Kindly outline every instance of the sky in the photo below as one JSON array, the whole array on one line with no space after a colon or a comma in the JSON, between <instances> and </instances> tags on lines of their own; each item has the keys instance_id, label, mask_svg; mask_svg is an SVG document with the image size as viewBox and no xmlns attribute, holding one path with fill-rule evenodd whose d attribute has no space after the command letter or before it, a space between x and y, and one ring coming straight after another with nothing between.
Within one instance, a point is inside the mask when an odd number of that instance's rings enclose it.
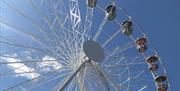
<instances>
[{"instance_id":1,"label":"sky","mask_svg":"<svg viewBox=\"0 0 180 91\"><path fill-rule=\"evenodd\" d=\"M178 0L147 0L149 1L141 0L114 0L117 1L119 5L125 9L132 18L142 27L146 34L153 44L158 53L162 59L162 61L165 67L169 77L172 90L173 91L179 91L180 89L179 85L180 83L180 47L179 49L180 43L180 1ZM37 34L34 35L40 35L40 33L36 32L35 28L30 24L24 18L16 16L16 20L14 16L9 15L5 17L11 20L12 18L13 22L18 22L20 26L24 26L21 28L26 29L28 26L28 31L32 30L31 31ZM18 35L22 37L22 39L15 39L19 41L21 42L19 43L26 44L30 44L31 43L29 38L26 39L26 36L23 36L15 32L3 32L4 34L2 35L12 36L14 37ZM24 5L24 12L28 13L33 11L33 9L26 7L25 7L27 3L26 4L22 4L21 0L17 0L16 5L18 5L22 8ZM46 55L42 55L35 52L34 51L34 55L30 55L38 59L51 59L55 59L51 57ZM57 66L61 65L57 63L52 63L53 66L49 66L45 64L41 64L40 63L39 68L43 67L50 68L47 70L55 69L59 69L55 67ZM21 52L23 53L11 54L11 57L13 54L16 58L16 55L21 55L26 58L30 58L27 53ZM37 13L32 13L29 15L40 22L39 23L43 21L36 16ZM80 7L82 15L85 14L85 9L81 8L81 4L80 3ZM0 12L12 14L10 13L14 11L9 11L9 12L5 10ZM35 77L39 75L38 73L31 76L31 77ZM23 76L28 78L30 76L24 75L20 75L18 76ZM102 0L99 0L99 4L100 2L102 6L103 5ZM110 27L106 29L113 29L117 27L115 27ZM28 69L25 65L22 69ZM96 29L96 25L94 23L94 28L91 29ZM7 45L7 49L2 49L5 50L10 50ZM101 14L95 18L101 17L102 18ZM14 49L13 52L15 52L19 49ZM37 46L34 42L33 46ZM13 60L9 60L10 62L14 62ZM19 64L14 67L21 65L23 64ZM98 23L99 21L93 21ZM22 71L18 70L16 71L20 72ZM24 23L19 23L19 22L23 22ZM33 68L30 70L34 70ZM15 62L17 61L16 59Z\"/></svg>"},{"instance_id":2,"label":"sky","mask_svg":"<svg viewBox=\"0 0 180 91\"><path fill-rule=\"evenodd\" d=\"M133 18L137 21L139 25L141 25L149 38L150 39L157 50L159 54L162 58L170 79L170 82L172 87L172 91L179 91L180 89L179 85L180 83L180 46L180 1L178 0L121 0L121 6L125 8Z\"/></svg>"}]
</instances>

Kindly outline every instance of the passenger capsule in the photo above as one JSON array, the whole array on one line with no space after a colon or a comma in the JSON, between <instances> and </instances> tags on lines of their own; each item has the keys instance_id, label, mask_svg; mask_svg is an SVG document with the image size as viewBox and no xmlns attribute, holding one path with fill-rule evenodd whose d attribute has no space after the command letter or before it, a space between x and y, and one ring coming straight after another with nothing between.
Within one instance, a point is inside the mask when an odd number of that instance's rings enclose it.
<instances>
[{"instance_id":1,"label":"passenger capsule","mask_svg":"<svg viewBox=\"0 0 180 91\"><path fill-rule=\"evenodd\" d=\"M158 68L159 70L159 68L158 64L153 63L152 65L151 63L150 69L149 67L150 71L156 71Z\"/></svg>"},{"instance_id":2,"label":"passenger capsule","mask_svg":"<svg viewBox=\"0 0 180 91\"><path fill-rule=\"evenodd\" d=\"M154 56L151 56L146 59L148 63L154 63L158 60L158 56L156 55L152 55Z\"/></svg>"},{"instance_id":3,"label":"passenger capsule","mask_svg":"<svg viewBox=\"0 0 180 91\"><path fill-rule=\"evenodd\" d=\"M116 7L112 5L110 5L106 7L107 17L108 20L114 20L116 16Z\"/></svg>"},{"instance_id":4,"label":"passenger capsule","mask_svg":"<svg viewBox=\"0 0 180 91\"><path fill-rule=\"evenodd\" d=\"M147 41L145 37L141 37L143 38L139 38L136 40L136 44L139 45L145 45Z\"/></svg>"},{"instance_id":5,"label":"passenger capsule","mask_svg":"<svg viewBox=\"0 0 180 91\"><path fill-rule=\"evenodd\" d=\"M147 46L145 45L141 45L143 46L139 46L137 47L139 52L143 53L147 50Z\"/></svg>"},{"instance_id":6,"label":"passenger capsule","mask_svg":"<svg viewBox=\"0 0 180 91\"><path fill-rule=\"evenodd\" d=\"M92 8L96 6L97 0L87 0L87 4L89 8L90 6Z\"/></svg>"},{"instance_id":7,"label":"passenger capsule","mask_svg":"<svg viewBox=\"0 0 180 91\"><path fill-rule=\"evenodd\" d=\"M126 35L128 36L132 34L132 22L129 20L125 21L122 23L122 32Z\"/></svg>"},{"instance_id":8,"label":"passenger capsule","mask_svg":"<svg viewBox=\"0 0 180 91\"><path fill-rule=\"evenodd\" d=\"M167 77L165 76L159 76L155 78L155 81L158 82L163 82L167 80Z\"/></svg>"}]
</instances>

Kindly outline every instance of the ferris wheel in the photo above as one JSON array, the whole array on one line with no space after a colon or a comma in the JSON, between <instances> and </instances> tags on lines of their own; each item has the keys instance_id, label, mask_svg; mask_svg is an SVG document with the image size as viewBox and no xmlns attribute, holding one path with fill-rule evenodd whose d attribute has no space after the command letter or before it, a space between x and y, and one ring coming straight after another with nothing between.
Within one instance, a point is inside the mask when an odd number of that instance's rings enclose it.
<instances>
[{"instance_id":1,"label":"ferris wheel","mask_svg":"<svg viewBox=\"0 0 180 91\"><path fill-rule=\"evenodd\" d=\"M1 80L0 91L7 91L171 91L168 75L162 63L161 57L160 57L143 30L126 11L122 8L117 0L1 0L1 13L0 22L1 26L0 35L0 82Z\"/></svg>"}]
</instances>

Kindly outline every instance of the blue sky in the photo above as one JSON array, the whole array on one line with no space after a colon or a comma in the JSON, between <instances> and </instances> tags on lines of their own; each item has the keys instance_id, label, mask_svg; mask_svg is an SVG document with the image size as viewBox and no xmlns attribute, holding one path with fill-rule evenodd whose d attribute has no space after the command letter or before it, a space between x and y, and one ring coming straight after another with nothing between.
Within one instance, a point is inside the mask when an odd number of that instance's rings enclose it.
<instances>
[{"instance_id":1,"label":"blue sky","mask_svg":"<svg viewBox=\"0 0 180 91\"><path fill-rule=\"evenodd\" d=\"M180 85L179 87L180 81L180 1L178 0L121 0L121 6L125 8L133 18L137 21L140 26L142 26L147 35L153 43L159 54L162 58L167 71L170 78L170 80L172 88L173 91L179 91L180 89Z\"/></svg>"},{"instance_id":2,"label":"blue sky","mask_svg":"<svg viewBox=\"0 0 180 91\"><path fill-rule=\"evenodd\" d=\"M172 87L172 91L176 91L180 90L179 83L180 85L180 46L180 1L178 0L145 0L119 0L121 1L115 0L116 1L121 5L136 22L137 23L143 28L148 37L152 42L154 46L157 50L162 59L163 63L166 68L170 81ZM15 22L19 22L19 26L21 21L25 23L21 23L21 26L27 26L22 28L26 29L28 27L29 30L26 31L31 31L35 30L36 31L32 25L33 24L28 24L24 18L19 17L14 13L12 13L16 15L14 16L9 15L7 19L14 20ZM36 12L30 15L35 19L39 19L39 23L43 21L37 17L39 16L36 16ZM29 8L25 7L24 10L27 13L32 12L34 11ZM22 43L25 43L24 39L28 43L26 44L31 43L24 38L22 39L16 39ZM18 5L18 3L21 7L23 6L20 0L17 0L19 1L15 3ZM14 32L12 33L6 32L8 36L9 34L16 35L19 35ZM84 9L80 7L82 10L82 15L85 14ZM100 15L96 17L103 17ZM103 1L101 0L102 1L99 0L99 3ZM100 4L104 6L105 6L105 4L103 5L102 3ZM15 16L17 19L13 19ZM27 37L25 36L20 36L23 37ZM112 28L116 28L118 27L114 27ZM11 13L11 12L12 11L8 12ZM19 21L17 21L18 18ZM38 33L35 34L38 35ZM101 21L96 21L99 22ZM108 32L111 33L113 32Z\"/></svg>"}]
</instances>

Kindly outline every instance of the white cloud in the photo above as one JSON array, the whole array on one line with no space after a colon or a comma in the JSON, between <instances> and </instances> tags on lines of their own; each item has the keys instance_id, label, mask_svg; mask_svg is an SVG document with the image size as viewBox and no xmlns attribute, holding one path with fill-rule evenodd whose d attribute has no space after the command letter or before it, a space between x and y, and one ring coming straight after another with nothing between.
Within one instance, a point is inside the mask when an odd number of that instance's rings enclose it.
<instances>
[{"instance_id":1,"label":"white cloud","mask_svg":"<svg viewBox=\"0 0 180 91\"><path fill-rule=\"evenodd\" d=\"M44 69L42 70L48 71L60 69L62 66L61 64L54 60L56 60L56 59L52 57L46 56L45 55L42 59L42 62L39 63L39 67L42 68ZM48 60L49 60L49 61L48 62ZM55 61L52 61L53 60Z\"/></svg>"},{"instance_id":2,"label":"white cloud","mask_svg":"<svg viewBox=\"0 0 180 91\"><path fill-rule=\"evenodd\" d=\"M24 77L28 79L32 79L37 77L41 75L42 74L38 71L45 72L47 72L59 69L63 66L62 65L56 61L55 61L56 59L52 57L46 56L45 55L42 59L42 62L38 62L37 65L37 67L36 68L30 67L26 65L23 63L17 63L7 64L7 67L11 68L12 70L13 68L13 73L17 74L15 76L20 77ZM20 62L24 61L24 60L12 58L2 57L0 57L0 59L2 59L6 62ZM12 57L16 57L19 55L15 54L11 54L13 55L5 55L8 56ZM26 73L24 74L18 74L19 73ZM55 60L53 61L47 61L49 60ZM26 56L29 58L31 57ZM32 73L27 73L30 72ZM38 59L37 61L39 61Z\"/></svg>"},{"instance_id":3,"label":"white cloud","mask_svg":"<svg viewBox=\"0 0 180 91\"><path fill-rule=\"evenodd\" d=\"M8 67L12 69L13 69L14 73L18 75L14 75L16 76L25 77L29 79L35 78L41 75L39 74L33 71L35 71L35 69L27 66L23 63L13 63L11 64L7 64ZM7 62L20 62L23 60L11 58L6 58L2 57L2 59L3 59ZM29 72L33 72L35 73L27 73ZM25 74L20 74L23 73ZM16 55L15 53L14 55Z\"/></svg>"}]
</instances>

